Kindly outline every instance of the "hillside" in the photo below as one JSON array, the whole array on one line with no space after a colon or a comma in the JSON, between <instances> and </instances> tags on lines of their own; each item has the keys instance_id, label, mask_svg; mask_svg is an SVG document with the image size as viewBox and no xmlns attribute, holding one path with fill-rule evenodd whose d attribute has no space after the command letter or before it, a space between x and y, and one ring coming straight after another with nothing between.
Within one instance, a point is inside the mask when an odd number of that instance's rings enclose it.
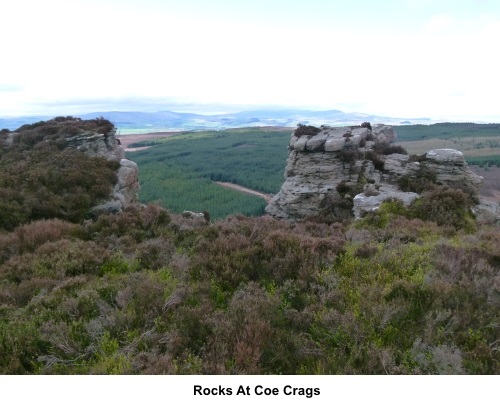
<instances>
[{"instance_id":1,"label":"hillside","mask_svg":"<svg viewBox=\"0 0 500 405\"><path fill-rule=\"evenodd\" d=\"M23 125L15 131L1 130L0 138L0 228L11 230L17 226L35 220L56 218L77 222L86 218L93 207L111 198L113 187L119 180L118 175L123 155L118 157L110 145L108 150L107 145L113 137L114 128L112 123L102 118L85 121L68 117L58 117L52 120ZM82 152L89 147L87 153Z\"/></svg>"},{"instance_id":2,"label":"hillside","mask_svg":"<svg viewBox=\"0 0 500 405\"><path fill-rule=\"evenodd\" d=\"M424 192L415 207L405 208L396 201L383 203L378 211L359 220L323 221L319 218L292 223L265 217L251 218L239 214L211 223L202 218L175 215L156 205L129 204L121 212L87 216L83 212L114 188L116 163L92 157L88 166L80 167L88 156L65 145L54 127L49 135L33 126L17 131L18 135L3 134L0 178L4 195L18 191L20 199L7 199L10 205L1 210L3 220L0 229L0 372L6 374L500 374L500 255L500 230L469 215L470 200L459 190L436 187ZM39 219L37 206L53 208ZM101 194L93 191L93 183L102 186ZM85 205L71 205L70 201L84 201ZM11 212L25 214L13 218Z\"/></svg>"}]
</instances>

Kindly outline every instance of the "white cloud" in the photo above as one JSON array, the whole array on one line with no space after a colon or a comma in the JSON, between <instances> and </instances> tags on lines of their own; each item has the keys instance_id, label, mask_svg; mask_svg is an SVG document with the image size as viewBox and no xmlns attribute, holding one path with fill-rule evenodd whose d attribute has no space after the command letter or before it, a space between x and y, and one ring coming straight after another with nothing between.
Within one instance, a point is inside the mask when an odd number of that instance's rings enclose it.
<instances>
[{"instance_id":1,"label":"white cloud","mask_svg":"<svg viewBox=\"0 0 500 405\"><path fill-rule=\"evenodd\" d=\"M424 27L425 31L432 33L436 33L446 31L452 28L456 22L454 18L450 15L444 14L438 14L440 15L435 15L431 17Z\"/></svg>"},{"instance_id":2,"label":"white cloud","mask_svg":"<svg viewBox=\"0 0 500 405\"><path fill-rule=\"evenodd\" d=\"M333 108L357 106L365 112L389 115L414 116L459 113L478 114L483 111L493 112L491 96L500 92L495 63L496 41L500 36L499 16L461 16L451 13L437 13L427 19L418 29L394 29L390 22L381 19L371 25L324 23L318 27L238 20L231 20L170 12L141 10L129 7L117 8L106 3L89 8L87 2L38 1L26 14L27 0L18 0L0 28L0 37L8 38L2 52L9 57L8 63L0 64L1 81L20 87L18 92L0 92L0 114L52 104L89 100L154 99L177 99L184 102L249 104L281 104Z\"/></svg>"}]
</instances>

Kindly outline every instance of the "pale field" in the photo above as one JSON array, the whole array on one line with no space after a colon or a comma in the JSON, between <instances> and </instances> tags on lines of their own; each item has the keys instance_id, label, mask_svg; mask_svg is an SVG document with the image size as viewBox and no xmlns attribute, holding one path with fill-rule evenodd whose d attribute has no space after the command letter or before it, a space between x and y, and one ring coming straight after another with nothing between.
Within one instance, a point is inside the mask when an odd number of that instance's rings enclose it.
<instances>
[{"instance_id":1,"label":"pale field","mask_svg":"<svg viewBox=\"0 0 500 405\"><path fill-rule=\"evenodd\" d=\"M500 155L500 138L490 137L482 137L480 138L469 138L435 139L430 139L415 141L402 141L397 143L405 148L409 154L422 154L432 149L437 149L444 148L455 149L463 152L466 157L475 157L496 155Z\"/></svg>"},{"instance_id":2,"label":"pale field","mask_svg":"<svg viewBox=\"0 0 500 405\"><path fill-rule=\"evenodd\" d=\"M487 169L479 167L480 166L471 165L470 168L473 172L483 177L483 185L480 194L485 200L493 202L500 203L500 167L492 166Z\"/></svg>"}]
</instances>

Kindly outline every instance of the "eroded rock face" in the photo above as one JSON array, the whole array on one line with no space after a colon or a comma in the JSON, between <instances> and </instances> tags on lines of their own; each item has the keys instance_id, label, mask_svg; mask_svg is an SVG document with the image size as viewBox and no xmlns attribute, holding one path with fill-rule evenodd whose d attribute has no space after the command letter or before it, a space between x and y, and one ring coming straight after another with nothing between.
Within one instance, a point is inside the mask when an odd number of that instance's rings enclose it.
<instances>
[{"instance_id":1,"label":"eroded rock face","mask_svg":"<svg viewBox=\"0 0 500 405\"><path fill-rule=\"evenodd\" d=\"M436 173L436 183L443 184L452 187L462 189L472 196L478 196L482 183L482 177L475 174L469 169L462 152L452 149L436 149L428 151L425 155L426 159L424 163L426 167Z\"/></svg>"},{"instance_id":2,"label":"eroded rock face","mask_svg":"<svg viewBox=\"0 0 500 405\"><path fill-rule=\"evenodd\" d=\"M138 193L140 186L138 179L138 167L136 163L124 158L125 154L123 150L115 136L117 130L112 130L109 134L86 133L75 136L67 137L68 146L79 150L92 157L102 157L110 160L119 162L120 166L117 172L117 184L114 186L112 195L110 200L94 208L93 211L100 212L110 212L114 213L119 212L133 203L138 201Z\"/></svg>"},{"instance_id":3,"label":"eroded rock face","mask_svg":"<svg viewBox=\"0 0 500 405\"><path fill-rule=\"evenodd\" d=\"M494 224L500 224L500 205L494 202L487 201L483 200L480 200L480 203L473 208L473 212L478 220L485 223Z\"/></svg>"},{"instance_id":4,"label":"eroded rock face","mask_svg":"<svg viewBox=\"0 0 500 405\"><path fill-rule=\"evenodd\" d=\"M65 139L69 147L80 150L90 157L103 157L109 160L119 161L124 158L125 154L123 149L116 138L116 130L112 130L109 134L100 134L92 132L89 132L73 136L66 137Z\"/></svg>"},{"instance_id":5,"label":"eroded rock face","mask_svg":"<svg viewBox=\"0 0 500 405\"><path fill-rule=\"evenodd\" d=\"M266 208L266 212L276 218L294 220L324 215L335 204L352 207L352 213L358 219L364 212L374 210L387 198L397 198L407 205L420 195L400 189L402 183L407 183L426 175L435 183L460 188L477 200L483 178L470 171L462 153L451 149L433 149L417 159L400 153L385 154L387 145L395 141L397 137L393 127L377 123L371 129L364 127L332 127L322 126L320 132L315 135L292 136L289 145L289 152L285 172L285 180L280 190L273 198Z\"/></svg>"}]
</instances>

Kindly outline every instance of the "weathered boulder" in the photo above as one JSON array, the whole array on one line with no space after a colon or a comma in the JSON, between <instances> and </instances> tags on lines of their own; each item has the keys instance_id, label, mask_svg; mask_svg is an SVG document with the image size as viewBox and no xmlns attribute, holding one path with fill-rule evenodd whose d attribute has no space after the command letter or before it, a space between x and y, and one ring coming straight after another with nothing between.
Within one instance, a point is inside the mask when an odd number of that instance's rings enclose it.
<instances>
[{"instance_id":1,"label":"weathered boulder","mask_svg":"<svg viewBox=\"0 0 500 405\"><path fill-rule=\"evenodd\" d=\"M408 175L410 172L411 168L408 168L407 165L409 161L409 156L397 153L391 154L386 156L384 160L384 170L389 173L393 176L397 176L398 177Z\"/></svg>"},{"instance_id":2,"label":"weathered boulder","mask_svg":"<svg viewBox=\"0 0 500 405\"><path fill-rule=\"evenodd\" d=\"M134 162L127 159L120 159L120 167L117 174L117 183L114 189L114 194L118 194L120 196L118 198L122 201L124 206L126 206L132 203L137 201L137 194L140 189L140 186L138 180L138 165Z\"/></svg>"},{"instance_id":3,"label":"weathered boulder","mask_svg":"<svg viewBox=\"0 0 500 405\"><path fill-rule=\"evenodd\" d=\"M311 151L323 150L325 142L327 138L327 134L323 132L320 132L320 133L314 136L307 140L306 146L306 150Z\"/></svg>"},{"instance_id":4,"label":"weathered boulder","mask_svg":"<svg viewBox=\"0 0 500 405\"><path fill-rule=\"evenodd\" d=\"M388 143L392 143L396 141L397 136L396 133L392 127L382 124L375 124L372 128L372 133L375 139L376 139L380 142Z\"/></svg>"},{"instance_id":5,"label":"weathered boulder","mask_svg":"<svg viewBox=\"0 0 500 405\"><path fill-rule=\"evenodd\" d=\"M451 149L434 149L429 151L425 155L426 159L431 162L434 162L438 164L443 164L447 165L451 164L456 165L454 164L462 165L465 163L464 156L462 152L457 150Z\"/></svg>"},{"instance_id":6,"label":"weathered boulder","mask_svg":"<svg viewBox=\"0 0 500 405\"><path fill-rule=\"evenodd\" d=\"M362 217L364 213L372 211L376 211L383 202L390 199L396 199L402 201L405 206L410 205L412 201L420 196L416 193L410 192L390 191L388 192L383 192L376 195L369 195L369 196L364 193L356 195L353 200L353 210L355 218L358 219Z\"/></svg>"},{"instance_id":7,"label":"weathered boulder","mask_svg":"<svg viewBox=\"0 0 500 405\"><path fill-rule=\"evenodd\" d=\"M500 205L494 202L486 201L481 199L479 204L478 204L473 208L473 212L478 220L486 223L493 224L500 224Z\"/></svg>"},{"instance_id":8,"label":"weathered boulder","mask_svg":"<svg viewBox=\"0 0 500 405\"><path fill-rule=\"evenodd\" d=\"M459 188L463 190L471 196L477 199L482 183L482 177L475 174L469 169L462 152L452 149L436 149L428 151L425 155L426 160L423 163L427 169L433 171L436 175L436 183L451 186L449 187Z\"/></svg>"},{"instance_id":9,"label":"weathered boulder","mask_svg":"<svg viewBox=\"0 0 500 405\"><path fill-rule=\"evenodd\" d=\"M345 148L346 142L346 138L337 138L329 137L325 142L324 148L326 152L336 152L341 150Z\"/></svg>"}]
</instances>

